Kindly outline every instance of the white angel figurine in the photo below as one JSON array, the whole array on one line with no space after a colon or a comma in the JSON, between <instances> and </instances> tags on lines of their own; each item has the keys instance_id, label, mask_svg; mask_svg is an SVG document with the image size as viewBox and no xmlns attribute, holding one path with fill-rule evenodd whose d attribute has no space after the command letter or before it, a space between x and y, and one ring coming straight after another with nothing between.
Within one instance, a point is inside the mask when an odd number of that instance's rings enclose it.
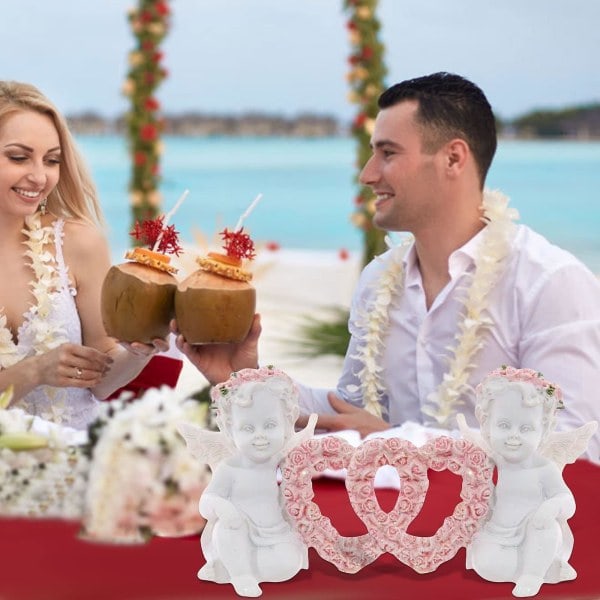
<instances>
[{"instance_id":1,"label":"white angel figurine","mask_svg":"<svg viewBox=\"0 0 600 600\"><path fill-rule=\"evenodd\" d=\"M309 567L307 548L286 519L277 478L277 466L291 449L313 435L317 415L312 415L306 428L296 434L294 427L299 413L297 387L286 374L272 367L246 369L233 373L229 380L214 387L210 393L217 411L216 420L220 432L210 432L188 423L179 424L178 428L193 455L211 467L213 478L202 494L199 504L200 513L208 520L201 537L201 546L207 562L197 573L200 579L222 583L231 583L238 595L252 597L261 596L260 581L287 581L301 569Z\"/></svg>"},{"instance_id":2,"label":"white angel figurine","mask_svg":"<svg viewBox=\"0 0 600 600\"><path fill-rule=\"evenodd\" d=\"M524 597L536 595L543 583L554 583L574 579L577 573L568 562L573 546L573 535L566 521L575 513L575 499L562 478L562 468L584 452L589 439L598 426L595 421L569 432L554 432L557 409L562 408L562 393L559 387L545 380L541 374L533 370L503 367L490 373L476 389L477 401L475 413L481 427L481 436L469 429L462 415L457 418L464 437L482 447L497 466L497 483L491 501L490 515L467 549L467 568L472 568L483 578L494 582L514 581L513 596Z\"/></svg>"}]
</instances>

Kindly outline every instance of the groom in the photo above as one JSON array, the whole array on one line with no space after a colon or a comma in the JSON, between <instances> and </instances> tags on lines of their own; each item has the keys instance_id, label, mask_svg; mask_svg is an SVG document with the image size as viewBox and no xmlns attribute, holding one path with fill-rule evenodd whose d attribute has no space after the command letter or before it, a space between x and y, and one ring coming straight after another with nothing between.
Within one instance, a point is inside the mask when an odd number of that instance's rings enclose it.
<instances>
[{"instance_id":1,"label":"groom","mask_svg":"<svg viewBox=\"0 0 600 600\"><path fill-rule=\"evenodd\" d=\"M354 428L364 435L409 421L453 429L456 411L465 414L470 425L476 426L474 387L492 370L504 364L520 368L533 368L561 385L566 399L560 426L570 428L600 418L600 402L596 399L600 383L600 282L581 262L527 227L511 223L516 214L501 194L484 191L485 179L496 149L496 126L491 107L481 89L460 75L436 73L395 84L382 94L371 142L372 155L361 172L360 182L371 187L375 196L374 224L383 230L410 232L414 239L408 247L390 249L363 269L353 300L349 323L351 340L336 391L301 387L300 404L304 413L318 412L318 427L332 431ZM260 323L258 315L247 339L237 346L191 346L179 335L176 343L212 384L227 379L231 371L257 366ZM600 438L597 433L588 446L589 457L600 462Z\"/></svg>"}]
</instances>

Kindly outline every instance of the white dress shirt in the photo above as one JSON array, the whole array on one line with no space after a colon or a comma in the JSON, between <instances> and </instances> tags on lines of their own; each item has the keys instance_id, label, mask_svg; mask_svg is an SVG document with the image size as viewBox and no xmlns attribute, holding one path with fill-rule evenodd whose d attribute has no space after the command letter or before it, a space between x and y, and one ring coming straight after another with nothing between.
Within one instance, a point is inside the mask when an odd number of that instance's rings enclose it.
<instances>
[{"instance_id":1,"label":"white dress shirt","mask_svg":"<svg viewBox=\"0 0 600 600\"><path fill-rule=\"evenodd\" d=\"M470 390L460 397L465 402L457 410L465 415L468 425L479 427L474 415L475 398L474 388L491 371L503 365L536 370L563 389L565 409L557 414L558 429L571 429L592 420L600 421L600 282L581 262L524 225L519 225L503 272L488 298L487 314L494 324L480 335L483 345L474 358L469 380ZM381 362L385 391L381 399L387 419L392 425L409 421L436 426L435 421L421 412L427 396L437 389L447 369L451 351L456 345L457 324L462 318L463 299L483 236L481 231L449 257L450 280L428 310L414 246L410 247L404 258L404 290L393 300L389 313L389 325ZM352 336L336 392L345 400L362 407L360 383L356 375L363 366L354 357L360 333L356 319L375 293L374 284L389 265L390 250L374 260L363 270L352 303L349 326ZM300 403L302 412L332 413L325 390L300 387ZM600 462L600 434L596 433L588 446L587 457Z\"/></svg>"}]
</instances>

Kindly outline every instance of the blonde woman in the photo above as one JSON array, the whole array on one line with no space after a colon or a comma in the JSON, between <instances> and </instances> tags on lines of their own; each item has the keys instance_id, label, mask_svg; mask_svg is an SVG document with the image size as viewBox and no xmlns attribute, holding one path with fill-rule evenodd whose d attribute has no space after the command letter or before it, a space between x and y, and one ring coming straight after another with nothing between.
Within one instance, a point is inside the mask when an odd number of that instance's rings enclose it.
<instances>
[{"instance_id":1,"label":"blonde woman","mask_svg":"<svg viewBox=\"0 0 600 600\"><path fill-rule=\"evenodd\" d=\"M155 340L153 345L134 343L123 346L104 332L100 311L100 293L103 280L110 265L110 253L103 231L103 218L94 185L78 152L65 120L49 100L30 84L0 81L0 391L13 384L12 404L47 420L82 429L94 418L98 399L105 398L136 376L156 352L168 350L167 340Z\"/></svg>"}]
</instances>

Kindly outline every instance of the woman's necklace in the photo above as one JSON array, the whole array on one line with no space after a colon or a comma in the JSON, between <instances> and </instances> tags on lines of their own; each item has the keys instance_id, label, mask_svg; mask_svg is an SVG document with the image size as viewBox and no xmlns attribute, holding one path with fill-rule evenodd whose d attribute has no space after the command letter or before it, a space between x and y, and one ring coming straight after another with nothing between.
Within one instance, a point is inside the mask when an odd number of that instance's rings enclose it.
<instances>
[{"instance_id":1,"label":"woman's necklace","mask_svg":"<svg viewBox=\"0 0 600 600\"><path fill-rule=\"evenodd\" d=\"M469 387L468 378L476 354L482 347L481 334L494 324L486 312L489 293L494 287L503 269L515 228L513 221L518 218L518 211L508 207L508 198L497 191L484 191L482 220L486 223L484 235L475 263L475 268L470 285L463 299L463 318L458 324L455 346L452 350L448 369L437 389L428 395L423 413L433 418L440 427L448 426L457 406L463 403L461 396ZM389 326L389 311L392 301L403 291L404 281L403 257L413 238L409 239L393 249L389 266L375 283L376 293L364 316L363 334L360 338L354 358L358 359L364 367L358 372L365 410L382 417L380 398L386 390L381 376L384 342Z\"/></svg>"},{"instance_id":2,"label":"woman's necklace","mask_svg":"<svg viewBox=\"0 0 600 600\"><path fill-rule=\"evenodd\" d=\"M27 249L23 255L30 260L30 266L35 274L30 284L35 301L30 309L26 314L27 326L32 329L32 342L31 347L36 355L42 354L69 340L64 329L53 322L52 327L48 326L47 319L52 307L52 293L60 290L61 282L59 274L54 265L54 255L45 248L54 241L54 230L51 226L41 227L40 214L36 214L26 218L26 227L22 230L27 238L24 244ZM12 339L11 333L7 326L6 316L0 314L0 368L6 368L15 364L25 357L18 350Z\"/></svg>"}]
</instances>

